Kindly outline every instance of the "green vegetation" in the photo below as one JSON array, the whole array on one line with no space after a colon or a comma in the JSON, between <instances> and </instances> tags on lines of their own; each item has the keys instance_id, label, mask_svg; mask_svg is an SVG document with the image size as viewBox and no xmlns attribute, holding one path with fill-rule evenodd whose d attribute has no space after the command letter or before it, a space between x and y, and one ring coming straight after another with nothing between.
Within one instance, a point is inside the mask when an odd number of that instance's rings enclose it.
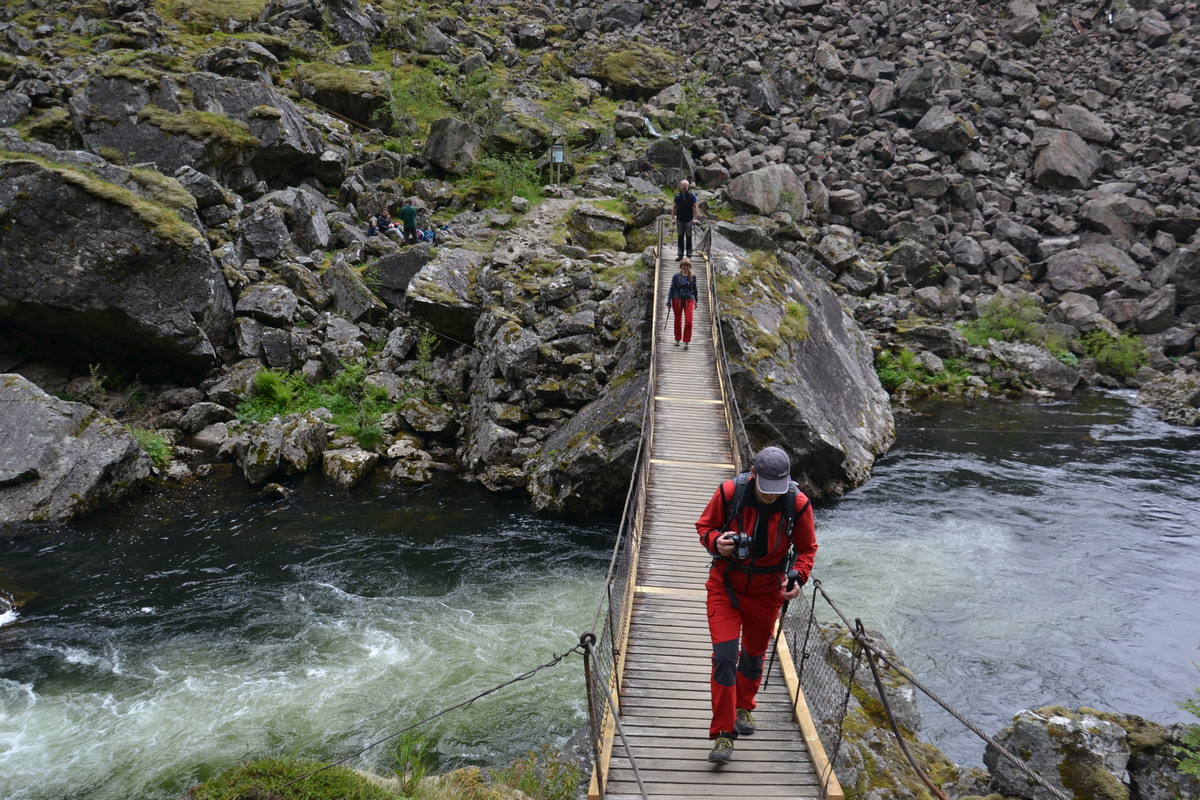
<instances>
[{"instance_id":1,"label":"green vegetation","mask_svg":"<svg viewBox=\"0 0 1200 800\"><path fill-rule=\"evenodd\" d=\"M189 789L185 795L186 800L310 800L398 800L398 793L373 784L366 776L345 767L332 767L287 787L288 783L326 765L315 762L275 759L263 759L238 766L222 774L215 779Z\"/></svg>"},{"instance_id":2,"label":"green vegetation","mask_svg":"<svg viewBox=\"0 0 1200 800\"><path fill-rule=\"evenodd\" d=\"M562 761L560 753L546 745L540 752L531 750L525 757L514 761L507 769L497 771L496 776L499 781L513 788L518 789L534 800L573 800L577 795L579 784L583 776L580 767Z\"/></svg>"},{"instance_id":3,"label":"green vegetation","mask_svg":"<svg viewBox=\"0 0 1200 800\"><path fill-rule=\"evenodd\" d=\"M128 426L128 430L135 439L142 450L146 452L156 467L161 470L166 468L171 463L172 451L166 439L160 435L150 431Z\"/></svg>"},{"instance_id":4,"label":"green vegetation","mask_svg":"<svg viewBox=\"0 0 1200 800\"><path fill-rule=\"evenodd\" d=\"M189 30L198 33L206 33L218 28L229 19L241 22L256 22L267 4L266 0L163 0L159 4L165 16L187 22Z\"/></svg>"},{"instance_id":5,"label":"green vegetation","mask_svg":"<svg viewBox=\"0 0 1200 800\"><path fill-rule=\"evenodd\" d=\"M473 165L468 177L474 191L484 198L488 198L493 206L504 206L510 204L512 196L520 196L534 203L539 201L542 197L536 162L532 158L519 156L514 154L488 155L481 158Z\"/></svg>"},{"instance_id":6,"label":"green vegetation","mask_svg":"<svg viewBox=\"0 0 1200 800\"><path fill-rule=\"evenodd\" d=\"M138 120L148 122L168 134L185 135L201 141L213 140L234 149L244 149L258 146L259 142L245 123L215 113L190 110L186 110L176 114L151 104L144 107L138 114Z\"/></svg>"},{"instance_id":7,"label":"green vegetation","mask_svg":"<svg viewBox=\"0 0 1200 800\"><path fill-rule=\"evenodd\" d=\"M712 98L703 91L708 76L703 73L690 75L682 81L682 97L674 111L675 121L678 127L694 136L700 137L722 118L720 110Z\"/></svg>"},{"instance_id":8,"label":"green vegetation","mask_svg":"<svg viewBox=\"0 0 1200 800\"><path fill-rule=\"evenodd\" d=\"M932 390L954 391L960 388L970 374L958 359L944 359L942 371L932 372L915 353L905 347L897 350L883 350L876 357L876 372L884 389L891 393L905 385Z\"/></svg>"},{"instance_id":9,"label":"green vegetation","mask_svg":"<svg viewBox=\"0 0 1200 800\"><path fill-rule=\"evenodd\" d=\"M808 323L808 308L796 302L788 302L784 308L784 313L779 328L780 336L786 340L799 343L806 340L809 334Z\"/></svg>"},{"instance_id":10,"label":"green vegetation","mask_svg":"<svg viewBox=\"0 0 1200 800\"><path fill-rule=\"evenodd\" d=\"M1137 336L1127 332L1115 337L1105 331L1097 329L1084 334L1081 338L1080 344L1085 354L1097 361L1098 368L1103 372L1123 378L1132 377L1143 364L1147 363L1147 355Z\"/></svg>"},{"instance_id":11,"label":"green vegetation","mask_svg":"<svg viewBox=\"0 0 1200 800\"><path fill-rule=\"evenodd\" d=\"M1016 300L996 295L979 305L979 317L962 326L962 332L972 346L986 347L991 339L1008 342L1022 341L1037 342L1041 337L1041 323L1045 314L1032 298L1023 296Z\"/></svg>"},{"instance_id":12,"label":"green vegetation","mask_svg":"<svg viewBox=\"0 0 1200 800\"><path fill-rule=\"evenodd\" d=\"M414 732L410 732L400 737L392 752L396 763L395 774L400 783L401 792L405 795L413 795L431 766L431 758L428 747L428 741L422 736Z\"/></svg>"},{"instance_id":13,"label":"green vegetation","mask_svg":"<svg viewBox=\"0 0 1200 800\"><path fill-rule=\"evenodd\" d=\"M405 65L392 71L391 98L390 105L397 135L425 135L433 121L451 115L451 108L443 95L443 82L432 67L423 68L415 65Z\"/></svg>"},{"instance_id":14,"label":"green vegetation","mask_svg":"<svg viewBox=\"0 0 1200 800\"><path fill-rule=\"evenodd\" d=\"M1023 296L1013 299L997 295L979 305L979 318L958 326L971 346L986 347L990 340L1009 342L1024 342L1042 345L1065 363L1077 361L1070 350L1071 343L1044 325L1045 312L1031 297Z\"/></svg>"},{"instance_id":15,"label":"green vegetation","mask_svg":"<svg viewBox=\"0 0 1200 800\"><path fill-rule=\"evenodd\" d=\"M242 421L264 422L274 417L322 408L330 410L333 424L356 438L364 448L371 449L382 440L381 416L395 409L396 404L388 400L386 390L366 382L366 360L359 359L343 366L343 370L329 379L311 386L299 373L281 373L270 370L261 370L255 375L253 396L238 405L237 414Z\"/></svg>"},{"instance_id":16,"label":"green vegetation","mask_svg":"<svg viewBox=\"0 0 1200 800\"><path fill-rule=\"evenodd\" d=\"M1192 723L1187 728L1180 746L1174 748L1177 756L1179 756L1178 766L1179 772L1200 779L1200 724ZM1197 717L1200 718L1200 688L1196 689L1197 697L1184 701L1179 705L1185 710Z\"/></svg>"}]
</instances>

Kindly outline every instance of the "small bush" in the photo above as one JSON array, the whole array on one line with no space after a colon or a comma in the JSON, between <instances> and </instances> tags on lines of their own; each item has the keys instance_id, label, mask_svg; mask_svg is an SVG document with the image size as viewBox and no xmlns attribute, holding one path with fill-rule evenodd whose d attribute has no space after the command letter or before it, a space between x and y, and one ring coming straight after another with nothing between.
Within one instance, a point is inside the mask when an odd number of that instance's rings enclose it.
<instances>
[{"instance_id":1,"label":"small bush","mask_svg":"<svg viewBox=\"0 0 1200 800\"><path fill-rule=\"evenodd\" d=\"M534 800L572 800L576 797L583 774L579 766L563 761L559 752L546 744L540 752L531 750L525 757L517 759L507 768L496 772L497 780L512 788L520 790Z\"/></svg>"},{"instance_id":2,"label":"small bush","mask_svg":"<svg viewBox=\"0 0 1200 800\"><path fill-rule=\"evenodd\" d=\"M134 437L138 444L147 454L157 468L161 470L169 466L172 456L172 451L171 447L165 438L151 431L130 427L129 431Z\"/></svg>"},{"instance_id":3,"label":"small bush","mask_svg":"<svg viewBox=\"0 0 1200 800\"><path fill-rule=\"evenodd\" d=\"M358 439L363 449L372 449L383 440L381 417L397 406L388 399L386 390L366 382L366 360L358 359L345 365L342 371L331 378L310 386L300 374L261 370L256 374L254 395L240 403L237 409L238 418L243 421L264 422L274 417L322 408L330 410L332 423Z\"/></svg>"},{"instance_id":4,"label":"small bush","mask_svg":"<svg viewBox=\"0 0 1200 800\"><path fill-rule=\"evenodd\" d=\"M962 327L963 334L971 345L986 348L990 339L1007 342L1023 342L1042 343L1045 338L1045 331L1041 324L1045 314L1032 298L1024 297L1015 300L1000 296L995 296L979 305L980 316Z\"/></svg>"},{"instance_id":5,"label":"small bush","mask_svg":"<svg viewBox=\"0 0 1200 800\"><path fill-rule=\"evenodd\" d=\"M1080 342L1085 354L1095 359L1101 372L1124 378L1132 377L1147 360L1146 353L1138 338L1134 334L1124 333L1117 337L1098 329L1085 333Z\"/></svg>"}]
</instances>

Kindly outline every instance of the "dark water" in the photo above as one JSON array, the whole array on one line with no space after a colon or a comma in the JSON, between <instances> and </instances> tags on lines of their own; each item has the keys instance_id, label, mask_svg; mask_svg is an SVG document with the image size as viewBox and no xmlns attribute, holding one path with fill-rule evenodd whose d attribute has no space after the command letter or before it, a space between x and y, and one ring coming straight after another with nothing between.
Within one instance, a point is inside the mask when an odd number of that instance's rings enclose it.
<instances>
[{"instance_id":1,"label":"dark water","mask_svg":"<svg viewBox=\"0 0 1200 800\"><path fill-rule=\"evenodd\" d=\"M1158 423L1151 412L1130 406L1124 396L1090 395L1068 403L938 407L925 418L904 421L895 449L878 464L871 481L820 517L821 549L816 573L846 613L885 633L923 682L991 734L1000 730L1017 711L1051 703L1137 714L1159 722L1197 721L1177 707L1200 683L1196 665L1200 631L1200 433ZM925 734L961 764L981 764L984 744L945 712L924 703Z\"/></svg>"},{"instance_id":2,"label":"dark water","mask_svg":"<svg viewBox=\"0 0 1200 800\"><path fill-rule=\"evenodd\" d=\"M343 497L306 482L291 501L254 501L238 481L141 498L123 508L0 546L0 590L36 593L15 618L0 619L0 799L175 800L187 786L245 758L285 754L331 760L530 669L571 647L591 621L616 526L611 520L550 521L530 516L524 502L457 485L402 496L380 487ZM1200 436L1161 424L1116 394L1062 403L947 407L901 424L900 440L867 485L817 516L821 547L815 572L845 611L886 634L925 683L993 733L1021 709L1052 702L1136 713L1158 721L1192 720L1175 706L1198 685L1200 538ZM580 660L576 657L426 727L443 762L502 763L546 742L559 744L583 725L585 709ZM926 704L926 735L962 764L979 765L984 746L950 717ZM354 763L386 772L391 756L382 748Z\"/></svg>"},{"instance_id":3,"label":"dark water","mask_svg":"<svg viewBox=\"0 0 1200 800\"><path fill-rule=\"evenodd\" d=\"M348 497L325 492L313 481L287 502L252 500L238 481L219 486L144 499L124 509L2 546L0 584L38 593L0 632L0 798L174 799L189 785L250 756L293 755L332 760L524 672L571 648L591 622L616 527L606 519L563 524L532 517L523 501L499 499L463 485L399 496L382 488ZM424 727L444 762L503 763L546 742L559 743L583 726L586 715L581 660L576 657ZM353 763L387 773L392 758L384 747Z\"/></svg>"}]
</instances>

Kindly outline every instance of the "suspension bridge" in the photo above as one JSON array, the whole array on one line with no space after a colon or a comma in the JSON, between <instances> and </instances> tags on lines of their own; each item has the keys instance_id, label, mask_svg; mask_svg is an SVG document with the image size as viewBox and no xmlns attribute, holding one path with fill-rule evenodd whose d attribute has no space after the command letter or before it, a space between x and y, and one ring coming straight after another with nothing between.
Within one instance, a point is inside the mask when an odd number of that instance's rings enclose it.
<instances>
[{"instance_id":1,"label":"suspension bridge","mask_svg":"<svg viewBox=\"0 0 1200 800\"><path fill-rule=\"evenodd\" d=\"M720 766L707 762L709 742L711 647L706 618L704 582L710 557L699 544L694 524L716 486L745 467L746 448L737 436L717 319L712 313L716 297L707 235L692 262L701 284L690 344L676 341L666 303L676 263L663 246L663 228L660 224L655 272L654 330L642 454L630 494L617 579L604 631L609 657L589 664L589 699L594 710L596 762L589 792L590 798L679 800L712 796L724 798L842 798L842 793L803 698L786 641L782 641L773 675L763 684L755 714L758 732L738 740L732 763Z\"/></svg>"},{"instance_id":2,"label":"suspension bridge","mask_svg":"<svg viewBox=\"0 0 1200 800\"><path fill-rule=\"evenodd\" d=\"M910 684L965 726L1054 800L1071 800L1059 781L1042 776L938 696L876 644L858 619L851 621L816 578L811 581L811 606L795 609L781 621L774 662L757 697L756 734L738 739L731 764L708 763L711 653L703 587L710 557L699 544L694 524L717 485L746 467L752 451L730 385L722 340L709 232L703 235L693 263L701 285L690 346L675 346L665 302L677 260L664 257L664 223L659 221L651 357L640 446L612 556L591 624L573 647L525 673L378 739L352 754L292 780L287 786L354 759L404 734L582 653L587 697L592 768L588 800L662 800L778 798L840 800L845 795L833 768L843 753L845 723L856 680L879 703L911 772L939 800L946 798L907 746L891 711L881 675ZM840 619L836 659L832 639L818 631L817 600L830 619Z\"/></svg>"}]
</instances>

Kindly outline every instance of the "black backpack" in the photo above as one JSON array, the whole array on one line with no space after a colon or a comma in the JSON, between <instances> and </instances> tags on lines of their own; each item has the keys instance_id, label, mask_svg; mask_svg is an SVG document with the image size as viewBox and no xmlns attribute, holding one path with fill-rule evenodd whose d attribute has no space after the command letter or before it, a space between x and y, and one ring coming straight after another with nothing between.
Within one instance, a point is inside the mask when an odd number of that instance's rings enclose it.
<instances>
[{"instance_id":1,"label":"black backpack","mask_svg":"<svg viewBox=\"0 0 1200 800\"><path fill-rule=\"evenodd\" d=\"M747 490L751 472L747 471L739 474L735 479L735 489L732 499L722 497L725 501L727 510L726 518L721 530L723 532L728 530L729 526L739 513ZM798 512L794 506L798 491L798 485L790 480L785 504L784 517L785 530L790 534L796 520L801 513L808 508L810 501Z\"/></svg>"}]
</instances>

